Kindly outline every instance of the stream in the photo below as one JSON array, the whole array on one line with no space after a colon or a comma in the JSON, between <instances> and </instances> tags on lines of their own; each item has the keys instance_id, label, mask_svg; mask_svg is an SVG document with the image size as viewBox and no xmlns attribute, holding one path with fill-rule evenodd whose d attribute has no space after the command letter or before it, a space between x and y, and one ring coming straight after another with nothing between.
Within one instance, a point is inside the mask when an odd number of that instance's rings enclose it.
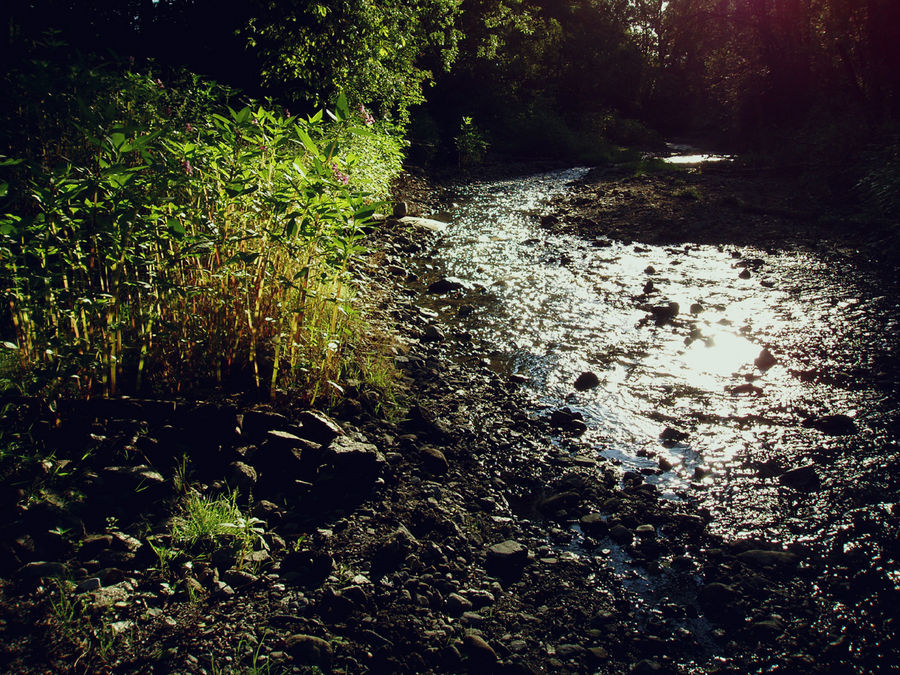
<instances>
[{"instance_id":1,"label":"stream","mask_svg":"<svg viewBox=\"0 0 900 675\"><path fill-rule=\"evenodd\" d=\"M523 177L470 183L457 188L439 217L450 223L436 250L435 267L465 285L465 299L472 311L457 324L491 350L494 367L519 376L536 411L567 407L583 416L587 427L578 444L651 481L670 499L692 501L712 514L710 530L727 538L753 537L785 545L826 546L860 508L877 512L896 500L889 467L897 465L898 408L896 278L884 275L854 252L823 243L814 247L792 246L780 250L708 245L654 246L610 240L595 242L550 233L539 223L549 212L549 200L586 173L578 168ZM600 384L581 392L573 384L586 370L596 374Z\"/></svg>"}]
</instances>

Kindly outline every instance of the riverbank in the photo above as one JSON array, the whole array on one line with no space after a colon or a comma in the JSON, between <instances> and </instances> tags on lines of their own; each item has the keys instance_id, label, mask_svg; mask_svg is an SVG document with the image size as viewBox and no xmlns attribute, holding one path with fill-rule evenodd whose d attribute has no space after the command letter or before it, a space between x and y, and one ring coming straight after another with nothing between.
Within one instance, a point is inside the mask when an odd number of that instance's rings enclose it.
<instances>
[{"instance_id":1,"label":"riverbank","mask_svg":"<svg viewBox=\"0 0 900 675\"><path fill-rule=\"evenodd\" d=\"M466 295L429 262L440 235L389 221L376 233L362 286L394 337L393 350L403 389L401 410L387 417L360 391L348 391L344 406L329 421L284 401L263 405L237 399L211 402L99 401L49 411L30 401L9 401L23 431L55 452L40 462L24 465L5 483L0 613L5 637L0 665L12 672L148 672L247 672L478 672L751 672L779 667L792 672L847 672L878 669L877 657L889 659L891 634L875 628L887 641L872 643L866 626L840 634L825 613L828 596L816 589L835 576L834 560L814 557L807 548L757 540L724 540L708 533L708 515L684 502L665 501L643 472L625 472L577 443L584 422L564 409L535 411L520 391L521 380L489 366L490 345L480 344L455 321L470 308ZM172 538L172 511L192 493L215 498L228 486L239 487L251 544L238 554L220 554L209 540L192 549ZM845 592L877 602L873 609L885 613L892 595L862 567ZM593 195L578 186L556 222L568 226L596 215ZM420 179L406 186L411 211L429 214L432 186ZM692 199L672 194L670 204L692 205ZM648 201L664 194L662 188L646 187ZM177 551L164 566L159 549ZM616 205L621 227L629 208ZM683 214L689 228L701 211Z\"/></svg>"}]
</instances>

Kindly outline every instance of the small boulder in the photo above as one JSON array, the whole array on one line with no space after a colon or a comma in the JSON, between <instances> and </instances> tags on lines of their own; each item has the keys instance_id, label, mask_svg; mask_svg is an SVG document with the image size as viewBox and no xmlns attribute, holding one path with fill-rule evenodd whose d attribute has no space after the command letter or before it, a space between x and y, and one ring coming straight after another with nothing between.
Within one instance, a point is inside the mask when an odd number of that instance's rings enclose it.
<instances>
[{"instance_id":1,"label":"small boulder","mask_svg":"<svg viewBox=\"0 0 900 675\"><path fill-rule=\"evenodd\" d=\"M467 634L463 640L462 646L462 650L476 670L485 670L490 668L497 664L499 658L496 652L481 636L474 634Z\"/></svg>"},{"instance_id":2,"label":"small boulder","mask_svg":"<svg viewBox=\"0 0 900 675\"><path fill-rule=\"evenodd\" d=\"M768 370L778 362L770 350L765 347L754 361L754 363L759 370L763 372Z\"/></svg>"},{"instance_id":3,"label":"small boulder","mask_svg":"<svg viewBox=\"0 0 900 675\"><path fill-rule=\"evenodd\" d=\"M344 435L343 429L333 420L328 416L318 411L310 410L299 413L298 421L302 426L301 437L323 444L327 444L336 438Z\"/></svg>"},{"instance_id":4,"label":"small boulder","mask_svg":"<svg viewBox=\"0 0 900 675\"><path fill-rule=\"evenodd\" d=\"M820 480L815 465L810 464L792 469L785 472L779 477L779 482L783 485L799 490L815 490L820 484Z\"/></svg>"},{"instance_id":5,"label":"small boulder","mask_svg":"<svg viewBox=\"0 0 900 675\"><path fill-rule=\"evenodd\" d=\"M624 546L632 543L634 536L631 530L622 524L617 524L610 529L609 536L617 543Z\"/></svg>"},{"instance_id":6,"label":"small boulder","mask_svg":"<svg viewBox=\"0 0 900 675\"><path fill-rule=\"evenodd\" d=\"M419 456L423 466L428 472L437 475L444 475L449 469L449 463L443 452L431 446L421 446Z\"/></svg>"},{"instance_id":7,"label":"small boulder","mask_svg":"<svg viewBox=\"0 0 900 675\"><path fill-rule=\"evenodd\" d=\"M520 574L528 561L528 549L520 543L514 540L507 540L488 547L487 555L487 567L490 572L499 576L514 576Z\"/></svg>"},{"instance_id":8,"label":"small boulder","mask_svg":"<svg viewBox=\"0 0 900 675\"><path fill-rule=\"evenodd\" d=\"M327 641L319 637L303 634L295 634L286 638L284 642L284 649L299 665L317 667L326 673L331 671L333 652L331 644Z\"/></svg>"},{"instance_id":9,"label":"small boulder","mask_svg":"<svg viewBox=\"0 0 900 675\"><path fill-rule=\"evenodd\" d=\"M828 435L833 436L850 435L858 433L858 429L854 419L846 415L837 414L806 418L802 423L803 427L816 429Z\"/></svg>"},{"instance_id":10,"label":"small boulder","mask_svg":"<svg viewBox=\"0 0 900 675\"><path fill-rule=\"evenodd\" d=\"M460 280L452 277L444 277L430 284L428 288L428 292L434 294L444 294L455 291L464 289L465 287L464 283Z\"/></svg>"},{"instance_id":11,"label":"small boulder","mask_svg":"<svg viewBox=\"0 0 900 675\"><path fill-rule=\"evenodd\" d=\"M600 384L600 379L596 374L590 371L585 371L579 375L574 384L575 389L579 391L584 391L595 387Z\"/></svg>"}]
</instances>

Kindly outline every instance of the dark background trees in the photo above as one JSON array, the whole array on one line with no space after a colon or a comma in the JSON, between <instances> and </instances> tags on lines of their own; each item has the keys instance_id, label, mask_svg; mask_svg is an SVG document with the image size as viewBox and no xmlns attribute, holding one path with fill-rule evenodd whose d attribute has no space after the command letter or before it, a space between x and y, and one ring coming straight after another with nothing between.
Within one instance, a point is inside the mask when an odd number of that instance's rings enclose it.
<instances>
[{"instance_id":1,"label":"dark background trees","mask_svg":"<svg viewBox=\"0 0 900 675\"><path fill-rule=\"evenodd\" d=\"M291 106L319 107L343 90L350 99L403 122L413 109L412 133L432 145L451 142L463 116L471 116L499 148L523 154L568 156L603 139L624 143L649 142L655 137L646 128L668 135L690 134L746 148L782 148L786 139L819 137L829 130L854 128L854 137L889 133L900 111L900 4L895 0L462 0L348 0L342 3L260 0L238 3L209 0L16 0L3 6L4 46L11 56L51 27L68 43L83 50L107 50L187 68L256 94L268 94Z\"/></svg>"}]
</instances>

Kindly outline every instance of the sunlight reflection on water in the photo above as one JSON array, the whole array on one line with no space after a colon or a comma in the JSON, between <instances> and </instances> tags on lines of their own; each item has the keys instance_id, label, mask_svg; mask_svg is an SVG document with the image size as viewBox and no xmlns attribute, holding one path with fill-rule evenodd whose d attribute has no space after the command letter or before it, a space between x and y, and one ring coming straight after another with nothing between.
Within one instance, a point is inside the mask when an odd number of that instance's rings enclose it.
<instances>
[{"instance_id":1,"label":"sunlight reflection on water","mask_svg":"<svg viewBox=\"0 0 900 675\"><path fill-rule=\"evenodd\" d=\"M832 262L802 250L778 252L697 245L668 247L607 242L601 247L540 228L538 216L545 202L587 171L576 169L524 178L471 185L461 189L437 258L448 274L487 289L474 301L481 306L465 326L501 354L511 370L529 375L528 387L536 406L569 406L583 413L590 429L581 441L625 467L653 471L661 458L675 467L647 478L667 491L683 489L695 481L698 466L713 472L704 482L710 506L719 510L721 527L735 531L752 519L782 534L786 526L778 514L783 505L777 490L757 478L753 466L776 452L799 464L808 460L804 453L824 442L816 432L798 426L799 413L822 414L866 409L881 395L871 388L849 389L796 378L790 370L850 370L871 358L872 345L886 342L896 321L884 320L891 303L884 297L867 297L852 275ZM574 378L587 369L599 374L601 386L585 392L574 392ZM690 433L685 443L663 445L658 435L668 425ZM765 346L776 352L779 363L763 371L753 363ZM670 321L654 321L653 310L677 301L680 312ZM647 280L653 281L654 293L641 294ZM740 276L747 267L753 270L749 279ZM745 493L752 484L753 499Z\"/></svg>"}]
</instances>

